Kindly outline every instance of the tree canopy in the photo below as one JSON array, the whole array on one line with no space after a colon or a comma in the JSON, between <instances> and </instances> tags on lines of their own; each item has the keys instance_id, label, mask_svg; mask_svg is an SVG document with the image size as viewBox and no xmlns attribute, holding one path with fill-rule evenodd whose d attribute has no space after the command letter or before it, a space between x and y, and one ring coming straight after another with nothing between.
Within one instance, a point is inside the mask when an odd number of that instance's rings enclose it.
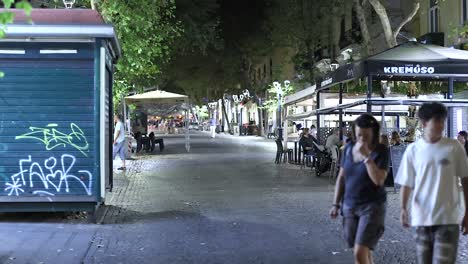
<instances>
[{"instance_id":1,"label":"tree canopy","mask_svg":"<svg viewBox=\"0 0 468 264\"><path fill-rule=\"evenodd\" d=\"M206 102L247 88L254 92L262 92L267 90L270 83L265 83L266 78L254 81L251 76L257 76L256 66L263 63L275 49L287 47L294 52L292 58L282 58L283 62L275 63L275 67L281 68L282 64L294 64L298 78L291 81L313 83L315 76L313 66L316 62L316 51L328 46L330 58L336 56L339 50L341 20L335 17L343 17L345 10L344 0L242 0L230 1L208 0L75 0L74 8L96 8L106 20L114 24L120 40L123 56L116 67L114 91L117 99L130 91L145 88L156 87L189 95L199 102ZM387 41L393 43L403 23L396 30L389 29L384 7L379 0L353 0L358 15L366 44L366 17L361 8L364 1L373 7L382 21L382 31L388 34ZM29 12L31 6L46 8L63 8L62 0L32 0L26 1L2 0L7 8L15 4ZM0 14L0 24L10 23L13 19L9 13ZM271 79L282 81L281 74L274 74ZM409 21L417 10L418 0L415 0L415 11L408 17Z\"/></svg>"}]
</instances>

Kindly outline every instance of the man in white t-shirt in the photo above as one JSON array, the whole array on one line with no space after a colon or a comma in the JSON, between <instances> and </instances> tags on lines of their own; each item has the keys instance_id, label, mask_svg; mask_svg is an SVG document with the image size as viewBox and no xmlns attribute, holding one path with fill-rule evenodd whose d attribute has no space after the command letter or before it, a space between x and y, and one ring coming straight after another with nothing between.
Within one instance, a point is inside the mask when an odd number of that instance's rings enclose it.
<instances>
[{"instance_id":1,"label":"man in white t-shirt","mask_svg":"<svg viewBox=\"0 0 468 264\"><path fill-rule=\"evenodd\" d=\"M445 106L439 103L427 103L422 105L418 112L418 116L424 129L424 137L409 145L403 155L395 183L402 185L401 192L401 222L404 227L409 227L408 202L411 192L414 192L411 201L411 225L416 231L416 247L417 263L456 263L460 224L463 235L468 234L468 215L465 206L468 201L468 161L463 149L456 140L444 137L443 134L447 113ZM463 190L458 187L461 178Z\"/></svg>"},{"instance_id":2,"label":"man in white t-shirt","mask_svg":"<svg viewBox=\"0 0 468 264\"><path fill-rule=\"evenodd\" d=\"M113 158L114 160L118 153L123 165L117 169L120 170L124 170L126 169L125 164L125 131L120 117L117 113L114 117L115 128L114 130L113 151Z\"/></svg>"},{"instance_id":3,"label":"man in white t-shirt","mask_svg":"<svg viewBox=\"0 0 468 264\"><path fill-rule=\"evenodd\" d=\"M334 128L331 132L329 136L327 137L325 146L329 151L333 146L337 146L338 148L341 146L341 142L339 138L339 130L338 128Z\"/></svg>"}]
</instances>

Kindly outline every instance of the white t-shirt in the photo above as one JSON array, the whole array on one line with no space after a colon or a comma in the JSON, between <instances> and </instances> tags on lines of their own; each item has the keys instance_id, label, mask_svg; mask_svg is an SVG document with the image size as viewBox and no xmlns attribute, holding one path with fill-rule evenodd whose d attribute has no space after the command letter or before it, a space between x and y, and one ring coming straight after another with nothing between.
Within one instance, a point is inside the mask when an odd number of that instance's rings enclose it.
<instances>
[{"instance_id":1,"label":"white t-shirt","mask_svg":"<svg viewBox=\"0 0 468 264\"><path fill-rule=\"evenodd\" d=\"M120 131L118 138L116 140L117 143L120 143L125 140L125 132L123 127L123 123L119 121L116 124L114 134L114 138L115 140L118 131Z\"/></svg>"},{"instance_id":2,"label":"white t-shirt","mask_svg":"<svg viewBox=\"0 0 468 264\"><path fill-rule=\"evenodd\" d=\"M460 224L464 216L465 208L462 192L459 188L459 179L463 177L468 177L468 160L462 147L456 140L448 138L443 138L435 144L427 143L424 139L420 139L408 146L402 158L395 182L401 185L409 187L413 189L413 196L411 202L411 226L432 226L437 225Z\"/></svg>"}]
</instances>

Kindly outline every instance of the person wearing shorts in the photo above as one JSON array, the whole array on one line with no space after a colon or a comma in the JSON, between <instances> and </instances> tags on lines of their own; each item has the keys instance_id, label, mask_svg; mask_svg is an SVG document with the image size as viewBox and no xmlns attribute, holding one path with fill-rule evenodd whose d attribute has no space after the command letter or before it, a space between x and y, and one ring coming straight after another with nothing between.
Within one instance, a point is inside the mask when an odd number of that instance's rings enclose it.
<instances>
[{"instance_id":1,"label":"person wearing shorts","mask_svg":"<svg viewBox=\"0 0 468 264\"><path fill-rule=\"evenodd\" d=\"M126 150L125 145L125 134L123 124L119 115L117 113L114 117L115 128L114 131L113 152L113 158L114 160L118 153L122 163L122 166L117 169L119 170L124 170L126 169L125 162L125 154Z\"/></svg>"},{"instance_id":2,"label":"person wearing shorts","mask_svg":"<svg viewBox=\"0 0 468 264\"><path fill-rule=\"evenodd\" d=\"M331 218L336 219L341 207L343 219L343 228L344 236L348 246L354 250L354 263L373 263L373 259L372 252L375 248L385 229L386 198L387 198L384 184L387 174L389 159L388 151L386 146L379 143L380 126L376 119L370 114L362 114L356 119L352 128L353 140L345 147L340 169L335 188L334 201L330 213Z\"/></svg>"},{"instance_id":3,"label":"person wearing shorts","mask_svg":"<svg viewBox=\"0 0 468 264\"><path fill-rule=\"evenodd\" d=\"M401 224L406 228L411 225L415 230L416 250L416 259L419 264L437 263L442 264L451 264L456 262L458 244L460 228L465 236L468 232L468 216L465 205L468 201L468 161L463 148L455 139L448 138L443 136L447 114L447 108L439 102L423 104L418 112L418 116L424 130L424 136L408 146L402 158L395 182L401 185L401 209L400 216ZM411 204L411 222L408 213L408 204ZM413 195L409 202L411 191ZM462 189L458 186L461 181Z\"/></svg>"}]
</instances>

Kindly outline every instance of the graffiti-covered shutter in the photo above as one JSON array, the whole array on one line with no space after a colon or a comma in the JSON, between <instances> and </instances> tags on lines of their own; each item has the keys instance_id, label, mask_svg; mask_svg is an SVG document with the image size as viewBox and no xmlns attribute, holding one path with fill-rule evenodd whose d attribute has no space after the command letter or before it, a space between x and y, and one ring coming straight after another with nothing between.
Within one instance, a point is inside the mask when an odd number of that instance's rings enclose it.
<instances>
[{"instance_id":1,"label":"graffiti-covered shutter","mask_svg":"<svg viewBox=\"0 0 468 264\"><path fill-rule=\"evenodd\" d=\"M98 174L95 133L96 129L95 110L95 101L93 51L91 45L86 46L46 49L35 44L24 48L24 54L13 54L0 50L0 70L5 75L0 80L0 201L4 197L41 197L45 196L58 198L85 197L92 197L96 195Z\"/></svg>"}]
</instances>

